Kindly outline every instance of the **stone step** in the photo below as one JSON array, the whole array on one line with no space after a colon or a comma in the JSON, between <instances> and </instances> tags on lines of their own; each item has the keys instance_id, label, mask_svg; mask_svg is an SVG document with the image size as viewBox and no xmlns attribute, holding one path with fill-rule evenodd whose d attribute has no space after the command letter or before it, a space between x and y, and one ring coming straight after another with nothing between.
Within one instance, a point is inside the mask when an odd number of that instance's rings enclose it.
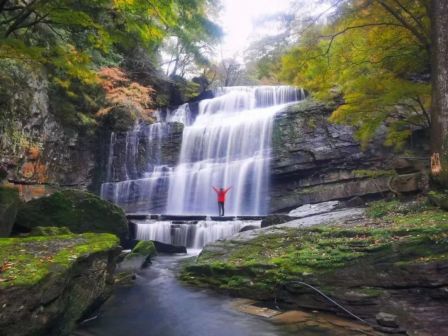
<instances>
[{"instance_id":1,"label":"stone step","mask_svg":"<svg viewBox=\"0 0 448 336\"><path fill-rule=\"evenodd\" d=\"M144 220L149 219L165 221L173 221L173 224L195 224L199 221L205 220L222 221L245 220L261 220L267 216L214 216L192 215L159 215L139 213L129 213L125 216L130 220Z\"/></svg>"}]
</instances>

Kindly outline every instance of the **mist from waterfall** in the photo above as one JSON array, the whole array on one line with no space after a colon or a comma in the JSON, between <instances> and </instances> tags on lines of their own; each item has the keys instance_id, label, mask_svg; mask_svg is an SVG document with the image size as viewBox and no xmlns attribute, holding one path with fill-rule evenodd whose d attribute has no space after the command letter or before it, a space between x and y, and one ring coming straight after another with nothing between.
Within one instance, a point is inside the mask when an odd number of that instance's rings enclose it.
<instances>
[{"instance_id":1,"label":"mist from waterfall","mask_svg":"<svg viewBox=\"0 0 448 336\"><path fill-rule=\"evenodd\" d=\"M257 86L253 87L226 87L215 90L214 98L200 101L197 113L191 112L189 104L185 104L159 118L159 122L151 125L138 124L133 130L122 134L111 134L109 153L107 164L107 179L101 188L101 196L121 206L128 212L139 212L187 215L212 215L218 213L216 197L212 187L232 187L227 197L226 206L226 215L262 215L267 213L268 209L269 168L273 119L276 113L285 109L286 105L306 98L303 90L285 86ZM180 154L177 164L164 162L161 147L170 141L170 128L179 123L184 124ZM117 149L117 140L119 136L123 145ZM118 155L117 150L124 152Z\"/></svg>"}]
</instances>

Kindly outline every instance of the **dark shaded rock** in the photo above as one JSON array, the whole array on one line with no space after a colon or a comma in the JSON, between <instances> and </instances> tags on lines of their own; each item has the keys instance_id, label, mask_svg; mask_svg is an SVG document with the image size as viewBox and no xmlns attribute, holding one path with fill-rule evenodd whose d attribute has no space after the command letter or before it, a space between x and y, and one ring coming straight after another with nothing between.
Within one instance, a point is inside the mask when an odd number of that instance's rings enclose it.
<instances>
[{"instance_id":1,"label":"dark shaded rock","mask_svg":"<svg viewBox=\"0 0 448 336\"><path fill-rule=\"evenodd\" d=\"M360 197L358 196L356 196L344 201L344 206L349 207L360 207L365 205L365 201Z\"/></svg>"},{"instance_id":2,"label":"dark shaded rock","mask_svg":"<svg viewBox=\"0 0 448 336\"><path fill-rule=\"evenodd\" d=\"M66 227L45 227L39 226L37 227L33 227L30 233L28 234L31 236L51 236L68 235L73 233Z\"/></svg>"},{"instance_id":3,"label":"dark shaded rock","mask_svg":"<svg viewBox=\"0 0 448 336\"><path fill-rule=\"evenodd\" d=\"M177 246L160 242L156 241L154 241L154 244L157 252L162 253L172 254L179 253L187 253L187 250L185 246Z\"/></svg>"},{"instance_id":4,"label":"dark shaded rock","mask_svg":"<svg viewBox=\"0 0 448 336\"><path fill-rule=\"evenodd\" d=\"M252 225L251 225L247 225L243 227L239 232L243 232L257 229L260 227Z\"/></svg>"},{"instance_id":5,"label":"dark shaded rock","mask_svg":"<svg viewBox=\"0 0 448 336\"><path fill-rule=\"evenodd\" d=\"M397 322L397 316L392 314L381 312L380 312L375 317L378 324L385 327L392 328L398 328L399 326Z\"/></svg>"},{"instance_id":6,"label":"dark shaded rock","mask_svg":"<svg viewBox=\"0 0 448 336\"><path fill-rule=\"evenodd\" d=\"M66 227L75 233L91 232L102 233L113 233L122 239L126 239L128 235L128 225L127 220L122 209L110 203L105 201L93 194L85 192L73 190L65 190L53 194L50 196L33 200L23 204L19 209L16 220L16 226L30 230L36 227Z\"/></svg>"},{"instance_id":7,"label":"dark shaded rock","mask_svg":"<svg viewBox=\"0 0 448 336\"><path fill-rule=\"evenodd\" d=\"M8 237L10 234L15 221L20 202L18 190L13 188L5 187L0 186L0 237Z\"/></svg>"},{"instance_id":8,"label":"dark shaded rock","mask_svg":"<svg viewBox=\"0 0 448 336\"><path fill-rule=\"evenodd\" d=\"M282 214L272 214L274 215L269 215L262 220L261 222L261 226L262 228L267 227L274 225L281 224L295 219L289 216L290 215Z\"/></svg>"},{"instance_id":9,"label":"dark shaded rock","mask_svg":"<svg viewBox=\"0 0 448 336\"><path fill-rule=\"evenodd\" d=\"M372 195L390 192L394 193L413 192L426 188L425 176L418 174L426 168L422 162L404 158L396 158L399 154L383 146L384 132L380 132L368 148L363 150L354 136L354 131L351 127L329 123L328 118L335 107L307 100L291 107L284 112L277 115L274 120L272 146L270 212L284 212L305 204L352 198L356 196ZM428 151L426 139L414 141L415 146L404 149L414 153L417 157L425 156Z\"/></svg>"}]
</instances>

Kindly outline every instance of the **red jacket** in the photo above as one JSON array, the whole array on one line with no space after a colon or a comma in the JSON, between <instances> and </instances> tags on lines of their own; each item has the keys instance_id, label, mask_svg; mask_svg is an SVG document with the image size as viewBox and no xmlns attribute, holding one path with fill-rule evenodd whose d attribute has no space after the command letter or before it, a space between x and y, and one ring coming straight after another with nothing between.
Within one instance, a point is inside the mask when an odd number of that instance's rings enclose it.
<instances>
[{"instance_id":1,"label":"red jacket","mask_svg":"<svg viewBox=\"0 0 448 336\"><path fill-rule=\"evenodd\" d=\"M228 188L224 190L219 190L214 187L212 187L217 194L217 201L220 202L225 202L226 194L231 188L231 187Z\"/></svg>"}]
</instances>

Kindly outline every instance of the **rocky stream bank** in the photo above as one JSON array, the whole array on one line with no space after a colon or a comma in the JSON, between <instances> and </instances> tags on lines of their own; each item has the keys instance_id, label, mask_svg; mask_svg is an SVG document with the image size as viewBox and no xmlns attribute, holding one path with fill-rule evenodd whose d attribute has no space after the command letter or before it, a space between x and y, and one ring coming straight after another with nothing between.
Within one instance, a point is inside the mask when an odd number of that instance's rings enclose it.
<instances>
[{"instance_id":1,"label":"rocky stream bank","mask_svg":"<svg viewBox=\"0 0 448 336\"><path fill-rule=\"evenodd\" d=\"M382 332L413 335L447 335L448 327L445 318L448 311L447 299L448 287L448 212L417 203L403 205L398 202L386 202L382 201L369 208L368 215L337 216L325 225L306 227L306 218L271 227L241 233L230 238L207 246L195 261L184 268L181 279L196 286L211 288L229 294L263 301L268 305L277 305L284 309L299 309L324 311L347 316L342 310L310 287L315 287Z\"/></svg>"}]
</instances>

